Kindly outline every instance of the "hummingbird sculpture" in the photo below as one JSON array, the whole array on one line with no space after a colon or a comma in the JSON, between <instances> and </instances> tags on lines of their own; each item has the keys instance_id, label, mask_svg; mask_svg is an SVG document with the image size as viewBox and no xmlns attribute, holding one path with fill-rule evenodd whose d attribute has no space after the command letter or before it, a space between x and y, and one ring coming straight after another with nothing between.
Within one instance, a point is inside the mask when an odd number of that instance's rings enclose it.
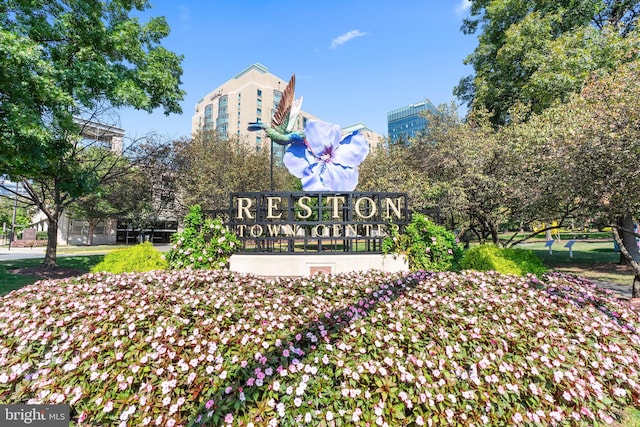
<instances>
[{"instance_id":1,"label":"hummingbird sculpture","mask_svg":"<svg viewBox=\"0 0 640 427\"><path fill-rule=\"evenodd\" d=\"M301 131L294 131L295 123L300 112L303 98L294 99L295 81L295 73L287 85L279 102L277 108L270 125L260 122L250 122L247 130L252 131L265 130L268 137L273 141L281 145L287 145L295 141L305 141L305 134Z\"/></svg>"}]
</instances>

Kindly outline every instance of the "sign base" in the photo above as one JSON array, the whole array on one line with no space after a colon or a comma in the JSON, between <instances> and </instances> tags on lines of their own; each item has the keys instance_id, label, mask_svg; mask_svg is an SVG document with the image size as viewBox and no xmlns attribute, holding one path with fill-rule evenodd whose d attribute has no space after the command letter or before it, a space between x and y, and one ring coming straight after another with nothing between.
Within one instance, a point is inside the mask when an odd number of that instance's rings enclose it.
<instances>
[{"instance_id":1,"label":"sign base","mask_svg":"<svg viewBox=\"0 0 640 427\"><path fill-rule=\"evenodd\" d=\"M229 260L230 270L239 273L263 276L310 276L316 273L336 274L363 271L373 269L392 273L409 271L408 261L402 256L397 256L378 254L361 254L350 255L320 255L316 254L308 255L271 255L233 254Z\"/></svg>"}]
</instances>

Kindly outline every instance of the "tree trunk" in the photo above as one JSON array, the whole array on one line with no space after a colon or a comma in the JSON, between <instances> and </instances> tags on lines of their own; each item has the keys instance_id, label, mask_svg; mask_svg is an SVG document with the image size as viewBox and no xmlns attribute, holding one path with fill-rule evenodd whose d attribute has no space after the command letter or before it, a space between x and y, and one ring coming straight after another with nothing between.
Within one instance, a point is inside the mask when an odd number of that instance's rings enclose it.
<instances>
[{"instance_id":1,"label":"tree trunk","mask_svg":"<svg viewBox=\"0 0 640 427\"><path fill-rule=\"evenodd\" d=\"M48 217L48 240L46 252L43 264L45 268L50 269L57 267L57 245L58 223L59 215L55 215L52 217Z\"/></svg>"},{"instance_id":2,"label":"tree trunk","mask_svg":"<svg viewBox=\"0 0 640 427\"><path fill-rule=\"evenodd\" d=\"M488 225L492 241L494 245L500 246L500 241L499 237L498 228L496 224L494 223L489 223Z\"/></svg>"},{"instance_id":3,"label":"tree trunk","mask_svg":"<svg viewBox=\"0 0 640 427\"><path fill-rule=\"evenodd\" d=\"M636 236L628 231L626 230L634 230L634 222L631 214L627 212L627 214L618 218L617 222L621 239L631 258L637 262L640 262L640 253L636 239ZM620 255L620 264L630 265L630 260L626 258L621 250Z\"/></svg>"},{"instance_id":4,"label":"tree trunk","mask_svg":"<svg viewBox=\"0 0 640 427\"><path fill-rule=\"evenodd\" d=\"M627 243L625 243L619 231L618 227L613 227L612 230L614 239L619 246L621 254L632 267L634 271L634 279L631 292L632 298L640 298L640 264L639 259L638 248L634 235L633 243L631 248L627 247Z\"/></svg>"},{"instance_id":5,"label":"tree trunk","mask_svg":"<svg viewBox=\"0 0 640 427\"><path fill-rule=\"evenodd\" d=\"M87 246L93 246L93 238L95 230L97 227L97 223L90 219L89 224L87 240Z\"/></svg>"}]
</instances>

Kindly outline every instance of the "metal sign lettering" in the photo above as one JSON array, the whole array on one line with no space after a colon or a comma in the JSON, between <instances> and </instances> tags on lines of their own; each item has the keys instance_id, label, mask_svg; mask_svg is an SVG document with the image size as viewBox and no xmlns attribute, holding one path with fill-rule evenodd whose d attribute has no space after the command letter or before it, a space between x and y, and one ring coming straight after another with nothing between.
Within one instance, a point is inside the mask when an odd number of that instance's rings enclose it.
<instances>
[{"instance_id":1,"label":"metal sign lettering","mask_svg":"<svg viewBox=\"0 0 640 427\"><path fill-rule=\"evenodd\" d=\"M382 241L386 234L387 226L392 223L402 227L408 222L409 216L407 205L407 197L405 193L367 192L255 192L251 193L231 193L228 227L236 233L242 242L241 252L246 253L354 253L358 252L371 253L380 253Z\"/></svg>"}]
</instances>

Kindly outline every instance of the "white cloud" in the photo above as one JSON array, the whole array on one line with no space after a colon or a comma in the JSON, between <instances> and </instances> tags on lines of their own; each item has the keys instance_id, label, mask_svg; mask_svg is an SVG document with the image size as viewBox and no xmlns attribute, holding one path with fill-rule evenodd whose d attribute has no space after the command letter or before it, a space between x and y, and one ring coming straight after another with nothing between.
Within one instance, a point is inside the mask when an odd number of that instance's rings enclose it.
<instances>
[{"instance_id":1,"label":"white cloud","mask_svg":"<svg viewBox=\"0 0 640 427\"><path fill-rule=\"evenodd\" d=\"M331 45L331 49L334 49L343 44L354 38L364 36L368 34L363 32L359 30L352 30L348 32L333 39Z\"/></svg>"},{"instance_id":2,"label":"white cloud","mask_svg":"<svg viewBox=\"0 0 640 427\"><path fill-rule=\"evenodd\" d=\"M179 6L180 16L180 21L183 23L187 23L190 21L191 15L191 10L189 7L182 5Z\"/></svg>"},{"instance_id":3,"label":"white cloud","mask_svg":"<svg viewBox=\"0 0 640 427\"><path fill-rule=\"evenodd\" d=\"M469 0L461 0L459 4L456 7L456 13L459 14L463 14L467 12L470 9L471 5L471 1Z\"/></svg>"}]
</instances>

